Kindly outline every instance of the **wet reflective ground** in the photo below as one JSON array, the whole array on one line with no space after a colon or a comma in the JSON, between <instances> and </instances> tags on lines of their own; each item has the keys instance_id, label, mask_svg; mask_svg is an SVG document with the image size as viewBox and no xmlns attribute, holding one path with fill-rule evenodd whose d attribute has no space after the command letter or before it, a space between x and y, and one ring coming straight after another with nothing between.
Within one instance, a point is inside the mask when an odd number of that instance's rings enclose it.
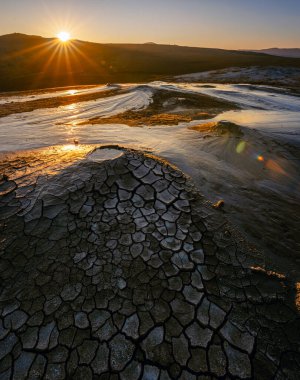
<instances>
[{"instance_id":1,"label":"wet reflective ground","mask_svg":"<svg viewBox=\"0 0 300 380\"><path fill-rule=\"evenodd\" d=\"M213 202L224 198L226 206L224 211L232 222L236 224L250 240L262 247L265 252L266 265L278 265L278 269L293 273L297 272L299 244L296 231L299 227L299 125L300 98L293 95L287 90L269 86L180 83L155 82L144 86L132 84L112 87L124 93L89 101L77 102L58 108L44 108L0 118L1 151L13 151L60 144L66 146L71 146L78 140L80 144L119 144L129 147L151 152L175 164L186 173L190 175L203 194ZM181 122L177 125L147 125L147 116L142 118L142 124L139 128L126 126L126 118L117 116L130 110L142 113L150 107L154 94L169 91L169 99L164 96L159 112L164 112L176 121L176 115L181 117L186 110L186 101L184 97L188 94L196 94L210 96L214 99L237 102L241 110L208 109L213 114L211 120L206 116L206 120L197 119L187 122ZM223 120L230 121L245 127L241 136L203 132L194 127L210 122L217 122ZM114 124L95 124L94 119L114 116L115 120ZM104 87L96 87L77 89L78 93L95 92L98 88L102 97ZM25 101L28 96L10 96L11 101ZM275 237L279 234L284 238L278 243ZM35 94L36 99L48 93ZM63 96L64 91L60 90L57 95ZM201 107L201 97L197 107ZM278 257L274 263L274 255ZM55 91L48 94L53 96Z\"/></svg>"},{"instance_id":2,"label":"wet reflective ground","mask_svg":"<svg viewBox=\"0 0 300 380\"><path fill-rule=\"evenodd\" d=\"M192 379L207 377L296 379L299 372L299 294L300 272L298 231L300 227L299 197L300 179L298 138L300 98L273 88L233 86L200 87L194 84L153 83L147 86L128 85L122 94L86 102L78 102L59 108L45 108L0 118L1 155L0 160L1 279L0 308L0 377L10 378L14 375L20 378L92 378L114 374L121 379L173 378ZM177 90L163 106L168 114L180 115L196 111L186 107L185 94L205 91L205 95L228 101L238 100L239 110L209 109L214 117L169 125L130 127L123 124L91 124L90 119L124 114L128 111L146 113L157 91L173 90ZM225 205L217 210L211 205L222 199Z\"/></svg>"}]
</instances>

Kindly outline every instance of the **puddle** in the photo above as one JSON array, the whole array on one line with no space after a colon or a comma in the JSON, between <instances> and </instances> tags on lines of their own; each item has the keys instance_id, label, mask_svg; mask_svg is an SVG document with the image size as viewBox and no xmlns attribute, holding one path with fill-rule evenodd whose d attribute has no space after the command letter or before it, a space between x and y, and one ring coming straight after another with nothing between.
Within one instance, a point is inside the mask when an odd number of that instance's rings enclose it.
<instances>
[{"instance_id":1,"label":"puddle","mask_svg":"<svg viewBox=\"0 0 300 380\"><path fill-rule=\"evenodd\" d=\"M91 153L87 158L92 161L97 162L101 162L109 160L113 160L123 156L124 152L120 150L110 148L106 148L104 149L98 149Z\"/></svg>"}]
</instances>

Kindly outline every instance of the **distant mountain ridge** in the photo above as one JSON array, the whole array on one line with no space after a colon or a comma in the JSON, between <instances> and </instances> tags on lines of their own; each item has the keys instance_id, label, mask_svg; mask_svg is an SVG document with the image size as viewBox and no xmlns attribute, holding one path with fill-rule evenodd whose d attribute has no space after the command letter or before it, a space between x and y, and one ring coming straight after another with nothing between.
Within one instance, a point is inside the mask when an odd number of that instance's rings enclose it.
<instances>
[{"instance_id":1,"label":"distant mountain ridge","mask_svg":"<svg viewBox=\"0 0 300 380\"><path fill-rule=\"evenodd\" d=\"M267 48L269 49L255 50L251 50L251 51L259 53L262 53L270 55L285 57L296 58L300 58L300 48Z\"/></svg>"},{"instance_id":2,"label":"distant mountain ridge","mask_svg":"<svg viewBox=\"0 0 300 380\"><path fill-rule=\"evenodd\" d=\"M178 46L174 45L161 45L153 43L139 44L105 44L73 40L65 44L61 43L55 38L44 38L40 36L30 36L18 33L0 36L0 91L16 90L86 84L98 84L110 82L141 82L164 79L171 76L214 70L225 69L231 67L249 67L253 66L264 67L270 66L277 67L300 67L300 59L273 56L260 53L230 50Z\"/></svg>"}]
</instances>

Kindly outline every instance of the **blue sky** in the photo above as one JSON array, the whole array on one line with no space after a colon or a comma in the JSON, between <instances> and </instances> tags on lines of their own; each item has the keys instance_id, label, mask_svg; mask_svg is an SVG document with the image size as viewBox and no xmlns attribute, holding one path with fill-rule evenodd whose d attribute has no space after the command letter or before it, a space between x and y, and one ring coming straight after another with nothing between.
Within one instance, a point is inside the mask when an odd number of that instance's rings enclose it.
<instances>
[{"instance_id":1,"label":"blue sky","mask_svg":"<svg viewBox=\"0 0 300 380\"><path fill-rule=\"evenodd\" d=\"M98 42L134 42L138 43L149 42L195 46L214 47L233 49L255 49L271 47L300 47L300 0L124 0L0 0L0 35L15 32L40 35L50 37L54 36L61 30L68 30L74 38Z\"/></svg>"}]
</instances>

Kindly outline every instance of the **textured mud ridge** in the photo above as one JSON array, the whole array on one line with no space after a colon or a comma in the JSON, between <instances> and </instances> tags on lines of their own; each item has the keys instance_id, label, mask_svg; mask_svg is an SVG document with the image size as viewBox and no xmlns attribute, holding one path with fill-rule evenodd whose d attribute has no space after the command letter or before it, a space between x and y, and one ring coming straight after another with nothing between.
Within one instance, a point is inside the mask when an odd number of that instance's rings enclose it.
<instances>
[{"instance_id":1,"label":"textured mud ridge","mask_svg":"<svg viewBox=\"0 0 300 380\"><path fill-rule=\"evenodd\" d=\"M153 93L152 100L146 108L137 110L128 110L119 114L107 117L95 117L82 122L81 124L125 124L129 126L174 125L184 122L189 122L193 120L209 119L214 117L220 113L229 110L235 110L240 109L236 104L209 96L197 93L180 92L173 89L155 89ZM148 88L145 86L140 86L140 88Z\"/></svg>"},{"instance_id":2,"label":"textured mud ridge","mask_svg":"<svg viewBox=\"0 0 300 380\"><path fill-rule=\"evenodd\" d=\"M38 109L47 108L56 108L61 106L65 106L75 104L78 102L90 101L108 97L116 95L123 93L116 88L114 89L109 89L105 91L101 92L97 92L89 94L71 95L61 96L48 98L38 99L29 100L25 102L15 102L7 103L0 107L0 117L4 117L13 114L21 113L26 112L31 112Z\"/></svg>"},{"instance_id":3,"label":"textured mud ridge","mask_svg":"<svg viewBox=\"0 0 300 380\"><path fill-rule=\"evenodd\" d=\"M300 369L299 340L300 326L297 312L289 302L292 290L283 278L249 269L255 254L212 206L206 202L181 172L155 157L125 149L124 154L103 162L93 162L92 157L84 159L84 155L64 157L64 165L59 172L51 172L51 163L58 167L51 152L32 154L28 171L12 179L10 174L19 170L29 159L7 159L2 180L0 187L1 196L0 317L0 378L59 379L186 379L223 378L296 379ZM56 150L56 156L63 157L62 151ZM94 148L87 147L85 154Z\"/></svg>"}]
</instances>

